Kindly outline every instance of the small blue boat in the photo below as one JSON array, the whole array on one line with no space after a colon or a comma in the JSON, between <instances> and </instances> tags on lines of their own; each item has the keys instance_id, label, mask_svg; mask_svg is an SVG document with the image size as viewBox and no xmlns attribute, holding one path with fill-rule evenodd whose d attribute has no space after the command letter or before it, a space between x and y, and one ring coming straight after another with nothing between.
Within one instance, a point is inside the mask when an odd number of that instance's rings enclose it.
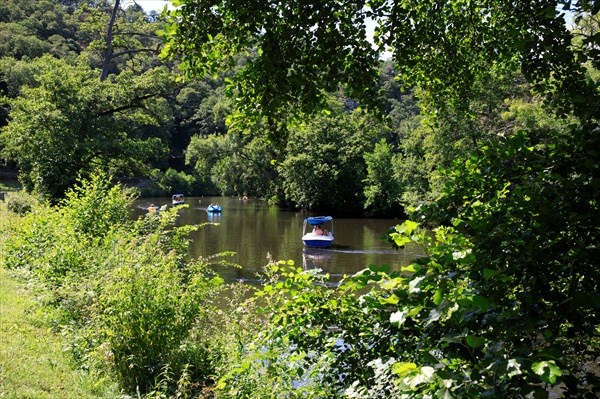
<instances>
[{"instance_id":1,"label":"small blue boat","mask_svg":"<svg viewBox=\"0 0 600 399\"><path fill-rule=\"evenodd\" d=\"M317 247L323 248L330 247L334 241L333 230L333 218L330 216L316 216L307 218L304 220L302 241L306 247Z\"/></svg>"},{"instance_id":2,"label":"small blue boat","mask_svg":"<svg viewBox=\"0 0 600 399\"><path fill-rule=\"evenodd\" d=\"M184 195L182 194L174 194L172 197L172 203L175 207L175 205L180 205L184 204Z\"/></svg>"},{"instance_id":3,"label":"small blue boat","mask_svg":"<svg viewBox=\"0 0 600 399\"><path fill-rule=\"evenodd\" d=\"M207 211L208 212L216 213L220 213L222 211L222 207L220 205L216 204L212 204L208 206Z\"/></svg>"}]
</instances>

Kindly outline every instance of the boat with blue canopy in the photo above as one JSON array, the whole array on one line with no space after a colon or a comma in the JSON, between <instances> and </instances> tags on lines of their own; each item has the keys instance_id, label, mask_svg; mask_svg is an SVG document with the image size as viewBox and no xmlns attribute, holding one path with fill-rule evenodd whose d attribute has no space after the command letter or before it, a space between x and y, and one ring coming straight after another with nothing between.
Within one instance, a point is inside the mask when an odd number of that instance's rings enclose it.
<instances>
[{"instance_id":1,"label":"boat with blue canopy","mask_svg":"<svg viewBox=\"0 0 600 399\"><path fill-rule=\"evenodd\" d=\"M302 241L306 247L319 247L323 248L330 247L334 241L333 230L333 218L330 216L316 216L312 217L304 218Z\"/></svg>"},{"instance_id":2,"label":"boat with blue canopy","mask_svg":"<svg viewBox=\"0 0 600 399\"><path fill-rule=\"evenodd\" d=\"M214 213L219 213L223 210L222 209L221 205L217 204L210 204L207 209L207 212Z\"/></svg>"},{"instance_id":3,"label":"boat with blue canopy","mask_svg":"<svg viewBox=\"0 0 600 399\"><path fill-rule=\"evenodd\" d=\"M184 204L184 195L182 194L174 194L172 197L172 203L175 207L175 205L180 205Z\"/></svg>"}]
</instances>

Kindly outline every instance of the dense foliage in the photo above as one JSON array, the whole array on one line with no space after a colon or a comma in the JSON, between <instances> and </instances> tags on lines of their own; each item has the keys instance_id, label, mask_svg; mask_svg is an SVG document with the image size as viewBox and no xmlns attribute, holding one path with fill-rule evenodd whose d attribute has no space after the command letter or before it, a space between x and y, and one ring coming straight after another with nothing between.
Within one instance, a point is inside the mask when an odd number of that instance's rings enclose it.
<instances>
[{"instance_id":1,"label":"dense foliage","mask_svg":"<svg viewBox=\"0 0 600 399\"><path fill-rule=\"evenodd\" d=\"M113 185L105 176L94 175L88 180L80 181L59 206L34 205L30 212L20 216L3 215L7 220L7 229L3 234L3 267L15 271L36 284L36 298L48 313L49 322L67 338L68 348L83 367L97 369L102 373L113 372L127 392L150 391L167 372L170 382L189 377L197 382L210 381L212 373L205 344L195 337L204 335L200 331L210 328L212 315L215 311L213 300L223 280L209 272L209 262L219 262L216 257L211 260L191 260L187 253L188 243L187 234L201 226L175 227L176 209L134 220L131 215L133 196L118 185Z\"/></svg>"},{"instance_id":2,"label":"dense foliage","mask_svg":"<svg viewBox=\"0 0 600 399\"><path fill-rule=\"evenodd\" d=\"M294 158L301 155L313 162L317 152L288 145L303 128L319 125L321 117L314 118L308 111L315 109L307 102L304 108L295 106L280 110L274 106L267 108L277 113L277 117L247 119L248 115L240 109L241 88L232 87L231 83L260 57L256 52L233 54L229 66L210 70L211 74L175 81L178 59L166 62L156 58L162 44L155 32L165 26L156 11L146 14L136 4L101 0L81 2L12 0L2 7L2 18L11 37L3 45L0 55L0 88L5 96L0 115L3 127L2 156L8 167L19 169L20 179L26 188L53 200L61 198L78 176L87 176L98 165L110 168L117 176L143 178L143 194L164 195L176 191L188 194L250 195L303 208L333 208L348 205L346 212L384 214L400 207L401 190L381 202L367 202L364 192L382 184L373 175L363 184L363 171L358 173L359 180L348 191L347 178L334 178L329 185L283 190L284 183L291 187L298 183L292 179L299 170L287 170L283 165L294 165ZM313 93L331 112L327 117L333 124L344 125L362 118L357 106L378 103L389 119L373 123L368 144L352 148L360 171L374 148L371 142L385 139L394 153L398 153L407 118L418 119L419 110L412 92L402 87L391 64L385 63L369 77L374 85L368 100L356 93L338 90L332 68L327 83ZM332 158L330 172L348 177L354 173L354 163ZM303 197L335 198L334 192L344 191L344 202L306 201ZM348 70L348 74L359 76L360 70ZM20 42L30 42L21 52ZM30 113L39 114L39 118L27 118ZM32 98L42 98L39 105ZM346 117L358 111L357 117ZM377 69L380 62L373 57Z\"/></svg>"},{"instance_id":3,"label":"dense foliage","mask_svg":"<svg viewBox=\"0 0 600 399\"><path fill-rule=\"evenodd\" d=\"M37 61L37 72L34 78L34 87L23 87L19 96L11 104L11 121L1 132L5 155L18 160L21 180L25 187L49 198L61 198L79 175L86 176L96 168L112 168L123 171L143 171L143 162L161 153L160 139L156 137L145 137L140 131L146 125L158 125L168 117L161 112L162 101L155 98L155 94L168 91L174 82L164 69L157 68L139 76L124 71L113 81L100 82L94 70L85 65L70 65L46 55Z\"/></svg>"},{"instance_id":4,"label":"dense foliage","mask_svg":"<svg viewBox=\"0 0 600 399\"><path fill-rule=\"evenodd\" d=\"M119 22L163 27L166 54L186 72L189 80L164 100L153 97L173 86L143 40L126 41L147 58L117 61L104 45L102 31L114 3L12 0L3 6L0 21L15 40L0 48L4 96L9 97L2 137L3 155L18 165L28 186L50 197L66 197L57 208L33 204L30 197L10 198L11 228L3 235L4 265L32 280L55 324L69 340L74 355L84 365L114 372L129 393L137 389L151 397L197 395L207 383L215 397L414 398L547 398L549 391L572 398L595 398L599 395L598 356L600 352L600 276L598 268L600 74L598 1L379 0L367 1L260 1L176 0L165 24L157 18L140 19L135 7ZM291 261L268 264L264 282L251 294L233 288L232 306L218 312L209 300L222 281L208 270L209 259L189 260L185 233L197 227L174 227L174 211L132 221L123 212L131 198L99 176L83 180L81 189L68 189L77 174L94 176L91 160L124 171L123 156L158 169L153 176L165 190L214 190L227 195L256 195L302 207L386 214L405 205L411 219L397 227L390 237L396 246L421 245L427 254L396 273L374 265L336 285L314 270L296 269ZM153 145L159 138L177 162L151 160ZM28 17L44 5L56 26L37 25ZM52 33L76 41L67 47L48 45ZM374 48L366 35L367 19L375 20L375 43L386 47ZM101 81L99 70L109 59L112 75ZM390 50L394 59L384 63L378 59L379 50ZM14 11L21 2L31 13ZM569 30L564 9L575 25ZM80 25L87 38L76 37Z\"/></svg>"},{"instance_id":5,"label":"dense foliage","mask_svg":"<svg viewBox=\"0 0 600 399\"><path fill-rule=\"evenodd\" d=\"M595 397L598 393L597 359L599 346L598 249L598 127L600 103L596 68L598 64L597 2L577 1L405 1L266 3L250 14L221 1L179 0L179 8L172 11L167 50L183 56L188 72L206 71L230 61L231 55L251 45L259 48L255 61L237 76L240 100L253 106L247 113L272 118L276 111L265 109L276 86L278 103L284 110L299 103L305 108L321 104L325 94L311 92L312 84L329 76L330 66L359 75L336 74L334 82L365 91L355 98L367 101L375 82L368 79L377 67L369 57L358 68L352 56L326 62L318 56L325 52L375 56L370 43L361 40L367 16L376 20L375 42L390 48L401 82L419 84L417 92L426 112L419 126L407 118L398 144L402 152L390 160L406 190L397 194L416 205L423 200L430 205L416 207L411 216L421 222L454 226L435 228L435 238L417 232L418 223L407 222L392 236L399 247L415 240L429 249L429 256L416 261L402 276L372 267L333 290L324 289L325 282L302 271L286 271L258 293L266 297L270 323L241 364L220 385L227 397L242 392L252 398L253 374L265 372L272 389L291 395L292 387L325 386L324 390L312 389L316 396L383 397L547 397L550 388L568 397ZM297 366L297 379L285 379L278 370L284 364ZM307 69L307 93L297 89L297 74ZM366 285L374 286L367 295L341 295ZM333 25L320 25L324 10L332 11ZM578 26L569 31L561 5ZM347 29L355 33L337 41L330 38ZM283 69L270 80L263 77L277 66ZM389 158L383 145L377 148L379 156ZM374 175L374 155L366 155ZM244 91L249 81L253 89Z\"/></svg>"}]
</instances>

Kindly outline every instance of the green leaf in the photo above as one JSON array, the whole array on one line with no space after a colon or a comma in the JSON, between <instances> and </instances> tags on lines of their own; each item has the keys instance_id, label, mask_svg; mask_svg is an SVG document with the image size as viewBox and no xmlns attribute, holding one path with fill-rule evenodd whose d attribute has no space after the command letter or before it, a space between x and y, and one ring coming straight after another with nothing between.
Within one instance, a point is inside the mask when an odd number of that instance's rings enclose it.
<instances>
[{"instance_id":1,"label":"green leaf","mask_svg":"<svg viewBox=\"0 0 600 399\"><path fill-rule=\"evenodd\" d=\"M405 221L405 222L398 226L396 226L396 230L400 233L403 233L409 235L413 233L420 225L419 223L409 220Z\"/></svg>"},{"instance_id":2,"label":"green leaf","mask_svg":"<svg viewBox=\"0 0 600 399\"><path fill-rule=\"evenodd\" d=\"M398 247L401 247L408 243L412 242L412 238L396 233L392 233L390 236L394 242Z\"/></svg>"},{"instance_id":3,"label":"green leaf","mask_svg":"<svg viewBox=\"0 0 600 399\"><path fill-rule=\"evenodd\" d=\"M435 305L439 305L442 301L443 299L443 295L441 290L439 289L437 290L436 290L433 297L433 301Z\"/></svg>"},{"instance_id":4,"label":"green leaf","mask_svg":"<svg viewBox=\"0 0 600 399\"><path fill-rule=\"evenodd\" d=\"M498 271L486 268L483 271L483 275L484 279L488 280L493 277L498 273Z\"/></svg>"},{"instance_id":5,"label":"green leaf","mask_svg":"<svg viewBox=\"0 0 600 399\"><path fill-rule=\"evenodd\" d=\"M403 310L404 311L399 311L395 312L390 315L390 323L396 324L400 327L406 320L407 311Z\"/></svg>"},{"instance_id":6,"label":"green leaf","mask_svg":"<svg viewBox=\"0 0 600 399\"><path fill-rule=\"evenodd\" d=\"M555 384L560 376L562 376L562 371L556 364L554 360L537 362L532 364L532 369L534 373L538 375L543 382L550 384Z\"/></svg>"},{"instance_id":7,"label":"green leaf","mask_svg":"<svg viewBox=\"0 0 600 399\"><path fill-rule=\"evenodd\" d=\"M465 337L465 341L468 346L472 348L477 348L483 346L486 342L484 338L473 336L475 335L468 335Z\"/></svg>"},{"instance_id":8,"label":"green leaf","mask_svg":"<svg viewBox=\"0 0 600 399\"><path fill-rule=\"evenodd\" d=\"M382 304L396 304L399 302L399 298L394 294L391 295L387 297L380 297L379 302Z\"/></svg>"},{"instance_id":9,"label":"green leaf","mask_svg":"<svg viewBox=\"0 0 600 399\"><path fill-rule=\"evenodd\" d=\"M397 362L399 363L395 363L392 367L392 373L399 376L403 376L416 369L417 367L418 366L414 363L408 362Z\"/></svg>"},{"instance_id":10,"label":"green leaf","mask_svg":"<svg viewBox=\"0 0 600 399\"><path fill-rule=\"evenodd\" d=\"M401 271L406 272L413 272L413 273L418 271L418 265L412 264L410 265L401 267Z\"/></svg>"},{"instance_id":11,"label":"green leaf","mask_svg":"<svg viewBox=\"0 0 600 399\"><path fill-rule=\"evenodd\" d=\"M405 279L401 278L395 278L391 279L387 279L383 281L380 283L380 287L385 290L390 290L395 289L400 286L402 286Z\"/></svg>"},{"instance_id":12,"label":"green leaf","mask_svg":"<svg viewBox=\"0 0 600 399\"><path fill-rule=\"evenodd\" d=\"M477 295L472 298L472 301L473 305L482 311L485 312L490 308L490 303L486 297L480 296Z\"/></svg>"}]
</instances>

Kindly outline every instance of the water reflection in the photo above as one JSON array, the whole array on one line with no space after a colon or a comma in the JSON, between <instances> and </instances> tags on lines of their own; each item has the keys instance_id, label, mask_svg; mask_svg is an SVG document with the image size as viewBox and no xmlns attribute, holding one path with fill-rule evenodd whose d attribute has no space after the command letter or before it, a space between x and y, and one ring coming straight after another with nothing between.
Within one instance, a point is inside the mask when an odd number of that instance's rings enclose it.
<instances>
[{"instance_id":1,"label":"water reflection","mask_svg":"<svg viewBox=\"0 0 600 399\"><path fill-rule=\"evenodd\" d=\"M317 268L322 270L325 272L329 272L331 268L330 266L332 262L332 252L324 248L310 248L304 247L302 250L302 265L304 269L312 269Z\"/></svg>"},{"instance_id":2,"label":"water reflection","mask_svg":"<svg viewBox=\"0 0 600 399\"><path fill-rule=\"evenodd\" d=\"M178 209L179 217L177 223L181 225L210 222L219 223L218 225L208 225L191 235L192 242L190 253L193 257L207 256L226 251L233 251L237 253L230 260L241 265L241 269L218 266L219 271L225 278L235 280L253 280L270 259L295 261L296 265L306 268L319 268L333 276L340 276L352 274L371 265L388 265L393 270L398 270L416 257L422 255L420 248L408 246L400 250L394 250L384 238L390 227L402 222L398 219L379 219L345 218L333 215L335 226L335 241L333 247L325 249L304 247L301 239L304 217L317 215L296 211L289 211L252 198L246 199L215 197L194 197L185 199L189 207ZM148 198L139 200L138 207L143 208L151 204L162 205L169 202L171 198ZM222 213L207 212L207 207L212 203L219 203L222 207Z\"/></svg>"},{"instance_id":3,"label":"water reflection","mask_svg":"<svg viewBox=\"0 0 600 399\"><path fill-rule=\"evenodd\" d=\"M208 219L209 222L218 223L221 221L221 217L222 213L220 212L211 212L207 211Z\"/></svg>"}]
</instances>

